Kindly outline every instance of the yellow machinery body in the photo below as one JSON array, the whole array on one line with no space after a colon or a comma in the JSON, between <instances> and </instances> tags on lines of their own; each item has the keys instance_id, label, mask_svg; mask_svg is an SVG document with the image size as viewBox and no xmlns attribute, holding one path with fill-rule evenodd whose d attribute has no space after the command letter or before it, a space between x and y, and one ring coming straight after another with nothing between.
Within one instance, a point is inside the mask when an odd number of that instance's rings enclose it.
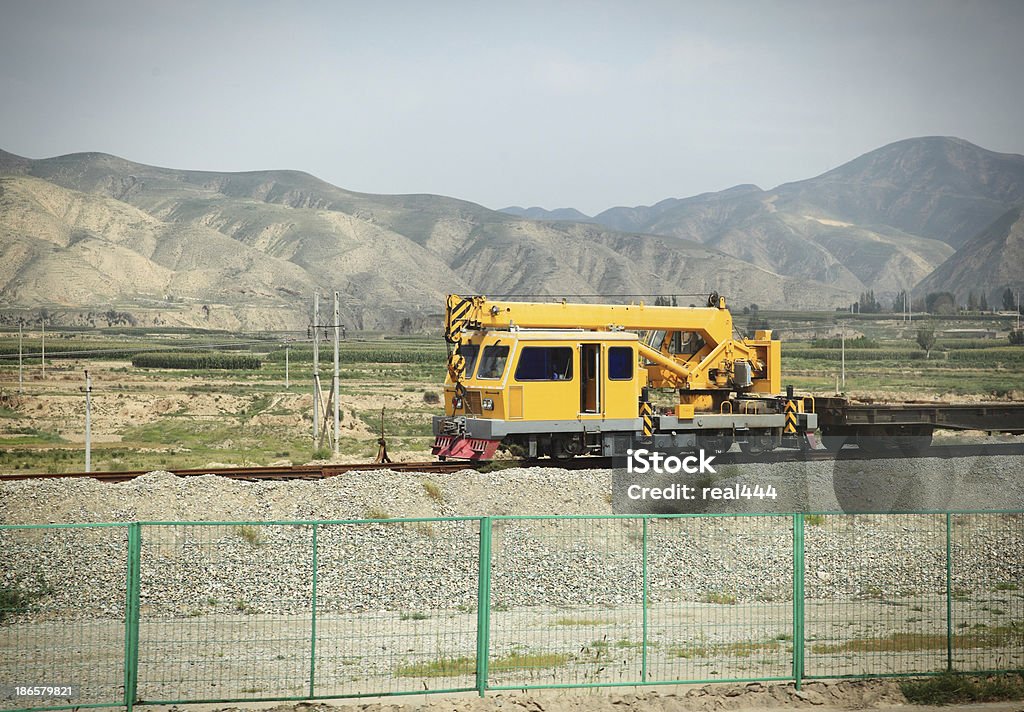
<instances>
[{"instance_id":1,"label":"yellow machinery body","mask_svg":"<svg viewBox=\"0 0 1024 712\"><path fill-rule=\"evenodd\" d=\"M754 339L736 338L724 298L712 293L705 307L519 302L450 295L447 300L445 334L450 349L445 390L445 417L435 421L435 435L448 437L435 443L435 453L443 456L488 457L496 440L532 442L531 449L559 455L607 451L597 433L630 432L642 417L649 388L674 390L679 396L670 421L662 420L679 431L679 421L692 421L699 414L729 416L742 411L745 416L766 415L778 410L772 398L781 390L780 345L767 330L756 332ZM736 422L712 421L715 437L734 437ZM460 440L478 440L471 453L465 444L455 447Z\"/></svg>"}]
</instances>

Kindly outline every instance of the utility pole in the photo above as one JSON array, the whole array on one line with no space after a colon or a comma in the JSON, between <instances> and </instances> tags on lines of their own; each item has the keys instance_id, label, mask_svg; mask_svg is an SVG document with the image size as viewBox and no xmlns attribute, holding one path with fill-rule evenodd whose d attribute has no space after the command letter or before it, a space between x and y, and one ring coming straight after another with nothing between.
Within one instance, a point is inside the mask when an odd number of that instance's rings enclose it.
<instances>
[{"instance_id":1,"label":"utility pole","mask_svg":"<svg viewBox=\"0 0 1024 712\"><path fill-rule=\"evenodd\" d=\"M319 296L318 292L314 292L313 331L313 438L314 448L317 447L317 442L319 431L320 388L319 379L319 303Z\"/></svg>"},{"instance_id":2,"label":"utility pole","mask_svg":"<svg viewBox=\"0 0 1024 712\"><path fill-rule=\"evenodd\" d=\"M842 327L841 334L841 382L843 391L845 392L845 326Z\"/></svg>"},{"instance_id":3,"label":"utility pole","mask_svg":"<svg viewBox=\"0 0 1024 712\"><path fill-rule=\"evenodd\" d=\"M1021 303L1020 302L1020 288L1017 291L1017 315L1016 319L1017 327L1016 325L1017 330L1020 330Z\"/></svg>"},{"instance_id":4,"label":"utility pole","mask_svg":"<svg viewBox=\"0 0 1024 712\"><path fill-rule=\"evenodd\" d=\"M334 426L333 451L335 455L339 455L340 421L339 398L339 383L340 379L339 358L340 324L339 292L335 290L334 295L333 324L334 345L333 358L333 407Z\"/></svg>"},{"instance_id":5,"label":"utility pole","mask_svg":"<svg viewBox=\"0 0 1024 712\"><path fill-rule=\"evenodd\" d=\"M23 327L21 323L19 323L19 359L18 363L19 367L18 371L19 377L19 394L23 394L24 391L23 386Z\"/></svg>"},{"instance_id":6,"label":"utility pole","mask_svg":"<svg viewBox=\"0 0 1024 712\"><path fill-rule=\"evenodd\" d=\"M45 321L42 322L41 358L42 374L42 380L45 380Z\"/></svg>"},{"instance_id":7,"label":"utility pole","mask_svg":"<svg viewBox=\"0 0 1024 712\"><path fill-rule=\"evenodd\" d=\"M290 347L287 343L285 346L286 358L285 381L285 388L287 391L290 387L289 370L289 349Z\"/></svg>"},{"instance_id":8,"label":"utility pole","mask_svg":"<svg viewBox=\"0 0 1024 712\"><path fill-rule=\"evenodd\" d=\"M85 370L85 374L86 384L85 389L86 399L85 422L85 472L91 472L91 380L88 370Z\"/></svg>"}]
</instances>

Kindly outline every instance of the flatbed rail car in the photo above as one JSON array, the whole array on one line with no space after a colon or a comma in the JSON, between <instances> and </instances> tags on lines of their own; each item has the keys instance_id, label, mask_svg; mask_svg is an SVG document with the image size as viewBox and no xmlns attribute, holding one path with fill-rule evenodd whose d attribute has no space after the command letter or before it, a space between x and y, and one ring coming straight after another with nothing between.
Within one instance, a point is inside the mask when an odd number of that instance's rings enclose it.
<instances>
[{"instance_id":1,"label":"flatbed rail car","mask_svg":"<svg viewBox=\"0 0 1024 712\"><path fill-rule=\"evenodd\" d=\"M898 403L866 403L854 402L842 397L821 397L814 399L813 408L817 415L820 438L824 446L831 450L839 450L845 445L856 445L866 450L880 450L898 447L905 450L918 451L929 446L935 429L970 430L1019 435L1024 434L1024 403L1008 402L986 402L959 404L914 402Z\"/></svg>"}]
</instances>

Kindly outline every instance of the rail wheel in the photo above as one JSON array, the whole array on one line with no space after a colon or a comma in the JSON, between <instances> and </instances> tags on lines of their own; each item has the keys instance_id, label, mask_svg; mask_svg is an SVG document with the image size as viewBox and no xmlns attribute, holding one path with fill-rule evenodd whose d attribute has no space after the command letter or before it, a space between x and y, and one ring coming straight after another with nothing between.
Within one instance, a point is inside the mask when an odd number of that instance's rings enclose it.
<instances>
[{"instance_id":1,"label":"rail wheel","mask_svg":"<svg viewBox=\"0 0 1024 712\"><path fill-rule=\"evenodd\" d=\"M933 432L931 428L923 428L915 428L911 433L894 438L899 448L903 454L910 456L919 456L925 453L931 447Z\"/></svg>"},{"instance_id":2,"label":"rail wheel","mask_svg":"<svg viewBox=\"0 0 1024 712\"><path fill-rule=\"evenodd\" d=\"M774 440L770 434L749 434L745 440L739 443L741 451L746 454L757 454L771 451L775 449L775 444Z\"/></svg>"},{"instance_id":3,"label":"rail wheel","mask_svg":"<svg viewBox=\"0 0 1024 712\"><path fill-rule=\"evenodd\" d=\"M734 441L731 433L723 432L717 432L717 433L702 435L698 438L698 446L707 452L715 454L722 454L729 451L732 446Z\"/></svg>"},{"instance_id":4,"label":"rail wheel","mask_svg":"<svg viewBox=\"0 0 1024 712\"><path fill-rule=\"evenodd\" d=\"M553 459L558 460L571 460L577 455L582 453L584 449L581 438L575 435L566 435L553 435L551 439L551 449L550 454Z\"/></svg>"},{"instance_id":5,"label":"rail wheel","mask_svg":"<svg viewBox=\"0 0 1024 712\"><path fill-rule=\"evenodd\" d=\"M863 451L872 454L882 454L887 452L891 452L897 449L895 441L890 437L880 433L862 432L857 435L856 442L859 448Z\"/></svg>"},{"instance_id":6,"label":"rail wheel","mask_svg":"<svg viewBox=\"0 0 1024 712\"><path fill-rule=\"evenodd\" d=\"M820 439L823 446L830 452L839 452L851 439L848 433L834 432L825 433L823 430L820 434Z\"/></svg>"},{"instance_id":7,"label":"rail wheel","mask_svg":"<svg viewBox=\"0 0 1024 712\"><path fill-rule=\"evenodd\" d=\"M856 443L860 449L872 454L897 453L908 455L919 455L930 447L932 438L932 429L928 427L899 426L873 428L860 431L856 437Z\"/></svg>"}]
</instances>

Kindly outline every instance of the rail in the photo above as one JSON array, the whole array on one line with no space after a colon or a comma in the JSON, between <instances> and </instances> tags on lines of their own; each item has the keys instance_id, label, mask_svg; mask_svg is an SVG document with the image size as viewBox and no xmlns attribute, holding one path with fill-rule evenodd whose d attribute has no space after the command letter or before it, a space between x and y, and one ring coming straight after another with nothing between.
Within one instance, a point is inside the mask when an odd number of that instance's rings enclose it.
<instances>
[{"instance_id":1,"label":"rail","mask_svg":"<svg viewBox=\"0 0 1024 712\"><path fill-rule=\"evenodd\" d=\"M450 473L464 470L503 469L514 467L550 467L566 469L595 469L616 467L617 463L612 457L584 456L568 460L536 459L499 460L482 462L460 461L437 461L273 466L269 467L232 467L171 469L165 470L180 477L212 475L241 480L283 480L324 479L358 471L382 471L436 473ZM762 453L750 454L734 451L716 455L716 462L723 464L776 463L845 460L890 460L896 457L912 459L921 458L953 459L986 456L1024 455L1024 442L1005 442L1001 443L932 445L913 452L878 450L866 451L852 446L837 452L821 448L814 450L781 449ZM17 472L0 474L0 483L26 480L90 478L109 483L125 482L149 473L151 470L83 472L78 471L37 473Z\"/></svg>"}]
</instances>

